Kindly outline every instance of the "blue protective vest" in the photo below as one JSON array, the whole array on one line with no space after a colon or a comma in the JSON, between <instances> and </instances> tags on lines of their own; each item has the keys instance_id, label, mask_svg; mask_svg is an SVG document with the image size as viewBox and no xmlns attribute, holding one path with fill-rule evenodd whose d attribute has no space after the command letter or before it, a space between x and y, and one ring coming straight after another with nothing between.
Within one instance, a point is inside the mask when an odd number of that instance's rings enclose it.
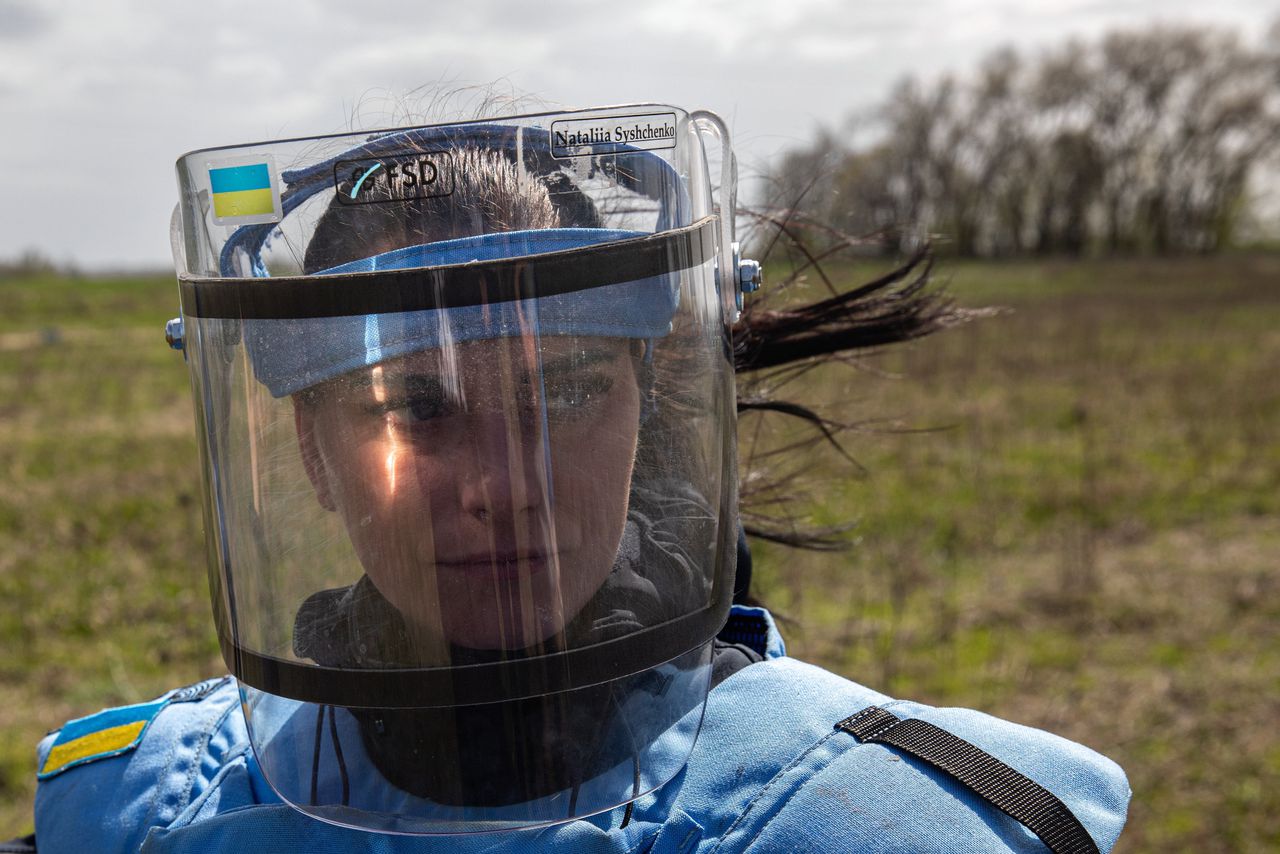
<instances>
[{"instance_id":1,"label":"blue protective vest","mask_svg":"<svg viewBox=\"0 0 1280 854\"><path fill-rule=\"evenodd\" d=\"M36 837L41 854L82 853L90 839L95 852L232 852L244 854L298 850L371 852L509 852L546 851L672 854L751 852L1043 852L1047 848L1027 829L931 766L883 745L863 743L834 724L871 705L936 724L992 754L1055 794L1080 820L1103 852L1109 851L1123 827L1130 791L1123 771L1105 757L1058 737L969 710L936 708L890 698L811 665L788 658L767 611L735 607L736 614L761 618L768 630L753 643L767 660L741 669L711 691L699 740L685 770L668 785L636 802L630 822L621 828L623 810L544 829L462 837L400 837L339 828L311 819L280 802L260 774L249 746L234 679L211 680L148 703L67 724L70 740L56 732L42 740L37 756L44 773L36 795ZM120 740L133 735L133 743L77 759L77 744L114 746L93 733L98 724Z\"/></svg>"}]
</instances>

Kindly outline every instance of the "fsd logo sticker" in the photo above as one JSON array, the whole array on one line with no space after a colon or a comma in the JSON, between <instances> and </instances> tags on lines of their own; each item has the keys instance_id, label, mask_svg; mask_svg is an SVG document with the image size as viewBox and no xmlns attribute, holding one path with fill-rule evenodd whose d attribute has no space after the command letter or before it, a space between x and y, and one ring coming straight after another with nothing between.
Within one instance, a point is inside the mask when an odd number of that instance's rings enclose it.
<instances>
[{"instance_id":1,"label":"fsd logo sticker","mask_svg":"<svg viewBox=\"0 0 1280 854\"><path fill-rule=\"evenodd\" d=\"M452 164L446 152L406 152L379 157L338 161L334 167L334 182L339 202L347 205L411 200L451 195L454 190Z\"/></svg>"}]
</instances>

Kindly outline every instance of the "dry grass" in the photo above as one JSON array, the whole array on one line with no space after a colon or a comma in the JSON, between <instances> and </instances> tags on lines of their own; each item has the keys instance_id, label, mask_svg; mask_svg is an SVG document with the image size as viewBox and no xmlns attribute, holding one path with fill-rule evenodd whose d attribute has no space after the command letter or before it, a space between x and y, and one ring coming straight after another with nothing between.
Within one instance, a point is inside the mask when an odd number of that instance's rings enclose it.
<instances>
[{"instance_id":1,"label":"dry grass","mask_svg":"<svg viewBox=\"0 0 1280 854\"><path fill-rule=\"evenodd\" d=\"M936 703L974 706L1084 741L1125 765L1136 795L1119 851L1271 851L1280 847L1280 476L1280 258L1249 257L1212 260L952 266L953 291L966 305L1008 304L1014 311L871 360L878 372L832 372L796 392L831 402L830 413L846 419L891 418L935 432L849 435L848 446L870 473L860 479L836 457L815 459L829 474L807 514L819 524L858 520L853 550L832 556L800 555L758 545L758 592L792 618L790 650L883 690ZM108 704L140 701L220 669L208 614L189 393L182 358L165 348L161 328L177 295L171 281L0 280L0 644L0 835L29 830L34 744L49 726Z\"/></svg>"},{"instance_id":2,"label":"dry grass","mask_svg":"<svg viewBox=\"0 0 1280 854\"><path fill-rule=\"evenodd\" d=\"M854 547L845 554L796 556L759 548L759 592L794 620L790 650L883 690L940 704L973 706L1078 739L1113 757L1127 769L1135 794L1129 826L1117 851L1271 851L1280 845L1280 387L1280 258L953 267L952 290L963 304L1007 304L1013 311L872 361L882 373L831 373L796 394L825 392L835 417L900 416L903 425L943 428L925 433L875 433L847 436L846 445L870 473L857 479L832 456L838 477L814 483L809 520L822 524L857 518Z\"/></svg>"}]
</instances>

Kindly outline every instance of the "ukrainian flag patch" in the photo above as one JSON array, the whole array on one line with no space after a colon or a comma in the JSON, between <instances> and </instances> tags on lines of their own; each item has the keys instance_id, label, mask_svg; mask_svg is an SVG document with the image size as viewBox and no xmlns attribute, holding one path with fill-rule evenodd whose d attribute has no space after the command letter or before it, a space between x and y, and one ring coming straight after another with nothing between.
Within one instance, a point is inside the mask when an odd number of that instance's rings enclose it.
<instances>
[{"instance_id":1,"label":"ukrainian flag patch","mask_svg":"<svg viewBox=\"0 0 1280 854\"><path fill-rule=\"evenodd\" d=\"M208 172L214 221L218 224L229 225L275 222L281 219L280 197L277 184L274 163L269 156L208 163Z\"/></svg>"},{"instance_id":2,"label":"ukrainian flag patch","mask_svg":"<svg viewBox=\"0 0 1280 854\"><path fill-rule=\"evenodd\" d=\"M170 700L166 699L111 709L69 722L62 727L37 775L40 780L47 779L73 767L128 752L138 745L150 724Z\"/></svg>"}]
</instances>

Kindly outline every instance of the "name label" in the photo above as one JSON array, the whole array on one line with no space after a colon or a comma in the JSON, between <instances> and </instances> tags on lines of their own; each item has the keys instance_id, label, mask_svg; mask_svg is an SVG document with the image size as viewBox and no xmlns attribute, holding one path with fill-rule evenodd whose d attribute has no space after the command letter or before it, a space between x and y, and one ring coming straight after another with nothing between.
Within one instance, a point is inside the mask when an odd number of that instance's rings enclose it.
<instances>
[{"instance_id":1,"label":"name label","mask_svg":"<svg viewBox=\"0 0 1280 854\"><path fill-rule=\"evenodd\" d=\"M624 116L614 116L568 119L553 122L551 126L551 144L553 157L562 158L625 152L631 150L653 150L674 148L676 144L677 122L675 112Z\"/></svg>"}]
</instances>

